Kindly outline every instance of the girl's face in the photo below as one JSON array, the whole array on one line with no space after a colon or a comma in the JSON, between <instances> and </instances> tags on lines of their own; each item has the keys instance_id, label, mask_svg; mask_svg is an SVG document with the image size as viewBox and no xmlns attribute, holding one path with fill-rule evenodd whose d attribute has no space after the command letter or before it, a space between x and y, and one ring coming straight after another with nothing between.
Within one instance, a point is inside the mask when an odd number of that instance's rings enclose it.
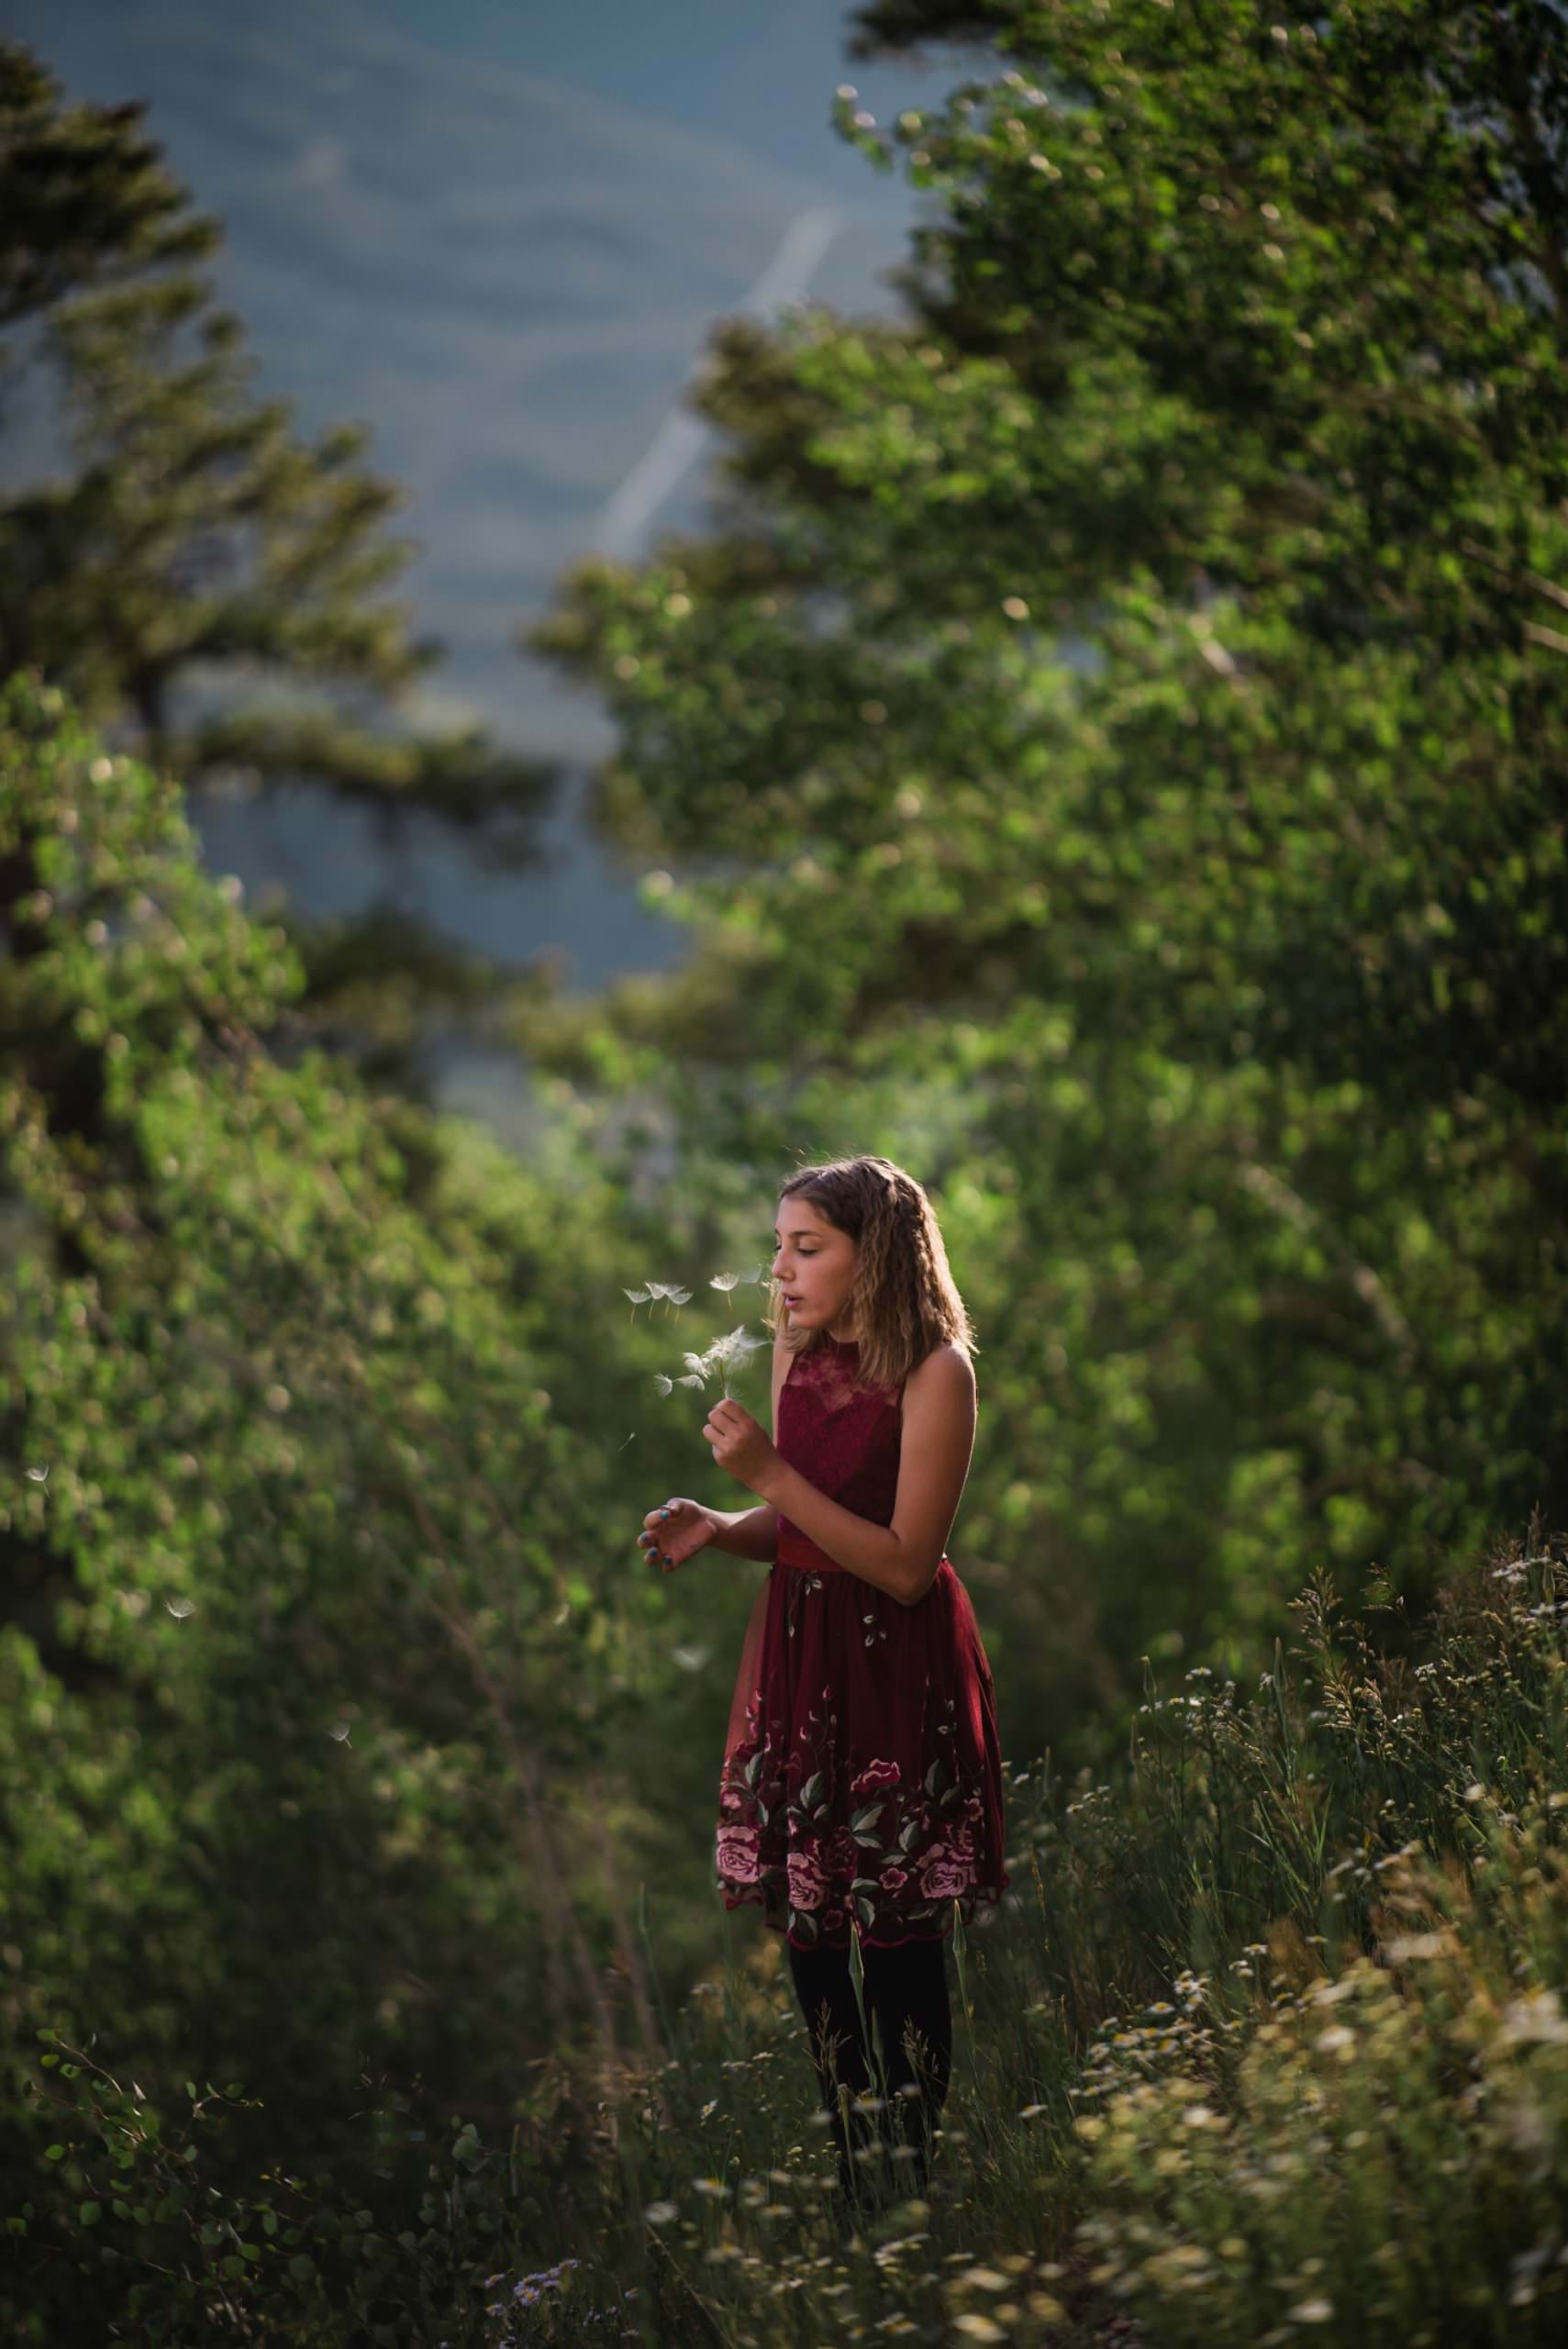
<instances>
[{"instance_id":1,"label":"girl's face","mask_svg":"<svg viewBox=\"0 0 1568 2349\"><path fill-rule=\"evenodd\" d=\"M795 1195L780 1200L772 1272L780 1285L791 1328L824 1327L841 1339L852 1334L833 1326L848 1310L858 1249L851 1236L828 1222L811 1203Z\"/></svg>"}]
</instances>

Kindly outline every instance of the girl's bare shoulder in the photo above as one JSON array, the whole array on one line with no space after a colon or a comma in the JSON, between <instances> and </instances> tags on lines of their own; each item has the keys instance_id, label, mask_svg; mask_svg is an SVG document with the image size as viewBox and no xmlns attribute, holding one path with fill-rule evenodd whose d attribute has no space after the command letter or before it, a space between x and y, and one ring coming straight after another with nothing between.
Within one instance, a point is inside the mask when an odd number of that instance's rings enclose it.
<instances>
[{"instance_id":1,"label":"girl's bare shoulder","mask_svg":"<svg viewBox=\"0 0 1568 2349\"><path fill-rule=\"evenodd\" d=\"M912 1387L917 1382L941 1389L974 1391L975 1380L972 1359L966 1350L951 1341L941 1341L928 1353L909 1374L908 1383Z\"/></svg>"}]
</instances>

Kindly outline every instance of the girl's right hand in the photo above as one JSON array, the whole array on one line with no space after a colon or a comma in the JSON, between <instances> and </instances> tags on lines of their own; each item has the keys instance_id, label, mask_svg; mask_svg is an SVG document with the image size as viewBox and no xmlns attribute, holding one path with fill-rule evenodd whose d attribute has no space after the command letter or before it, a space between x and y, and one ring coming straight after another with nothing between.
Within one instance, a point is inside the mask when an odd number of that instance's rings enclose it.
<instances>
[{"instance_id":1,"label":"girl's right hand","mask_svg":"<svg viewBox=\"0 0 1568 2349\"><path fill-rule=\"evenodd\" d=\"M648 1555L658 1560L664 1573L671 1572L713 1541L719 1529L715 1512L688 1498L673 1497L665 1504L648 1512L639 1543Z\"/></svg>"}]
</instances>

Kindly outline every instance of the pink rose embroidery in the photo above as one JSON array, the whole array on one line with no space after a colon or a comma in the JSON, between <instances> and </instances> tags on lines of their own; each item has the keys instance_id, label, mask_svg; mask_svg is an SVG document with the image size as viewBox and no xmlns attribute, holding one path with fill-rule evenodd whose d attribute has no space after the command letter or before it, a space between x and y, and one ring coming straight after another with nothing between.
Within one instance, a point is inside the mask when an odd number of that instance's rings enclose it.
<instances>
[{"instance_id":1,"label":"pink rose embroidery","mask_svg":"<svg viewBox=\"0 0 1568 2349\"><path fill-rule=\"evenodd\" d=\"M859 1872L859 1848L851 1831L846 1827L840 1827L826 1840L820 1851L820 1860L829 1874L835 1876L850 1876Z\"/></svg>"},{"instance_id":2,"label":"pink rose embroidery","mask_svg":"<svg viewBox=\"0 0 1568 2349\"><path fill-rule=\"evenodd\" d=\"M967 1855L953 1855L940 1846L924 1856L921 1865L921 1889L928 1898L945 1898L962 1893L973 1880L974 1872L972 1862Z\"/></svg>"},{"instance_id":3,"label":"pink rose embroidery","mask_svg":"<svg viewBox=\"0 0 1568 2349\"><path fill-rule=\"evenodd\" d=\"M755 1882L759 1877L758 1837L756 1829L721 1826L717 1835L717 1871L735 1882Z\"/></svg>"},{"instance_id":4,"label":"pink rose embroidery","mask_svg":"<svg viewBox=\"0 0 1568 2349\"><path fill-rule=\"evenodd\" d=\"M907 1872L895 1865L885 1868L881 1874L880 1882L883 1888L890 1893L896 1892L908 1881Z\"/></svg>"},{"instance_id":5,"label":"pink rose embroidery","mask_svg":"<svg viewBox=\"0 0 1568 2349\"><path fill-rule=\"evenodd\" d=\"M824 1930L829 1932L836 1932L845 1920L845 1911L836 1909L825 1911L822 1920Z\"/></svg>"},{"instance_id":6,"label":"pink rose embroidery","mask_svg":"<svg viewBox=\"0 0 1568 2349\"><path fill-rule=\"evenodd\" d=\"M732 1790L725 1790L721 1796L721 1808L730 1810L744 1809L744 1799L740 1794Z\"/></svg>"},{"instance_id":7,"label":"pink rose embroidery","mask_svg":"<svg viewBox=\"0 0 1568 2349\"><path fill-rule=\"evenodd\" d=\"M901 1775L896 1764L889 1760L873 1760L851 1781L851 1791L856 1794L862 1794L898 1783Z\"/></svg>"},{"instance_id":8,"label":"pink rose embroidery","mask_svg":"<svg viewBox=\"0 0 1568 2349\"><path fill-rule=\"evenodd\" d=\"M790 1902L798 1909L812 1909L821 1905L826 1889L825 1880L813 1854L803 1852L791 1852L786 1862Z\"/></svg>"}]
</instances>

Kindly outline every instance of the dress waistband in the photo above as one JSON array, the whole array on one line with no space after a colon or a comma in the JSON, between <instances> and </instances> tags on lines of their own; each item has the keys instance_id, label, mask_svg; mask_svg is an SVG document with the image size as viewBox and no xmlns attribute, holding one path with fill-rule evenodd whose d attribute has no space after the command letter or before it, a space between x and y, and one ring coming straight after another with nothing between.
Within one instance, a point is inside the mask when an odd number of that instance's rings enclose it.
<instances>
[{"instance_id":1,"label":"dress waistband","mask_svg":"<svg viewBox=\"0 0 1568 2349\"><path fill-rule=\"evenodd\" d=\"M781 1530L775 1560L779 1566L796 1571L838 1575L851 1574L851 1570L832 1558L797 1529ZM945 1551L940 1564L951 1564Z\"/></svg>"},{"instance_id":2,"label":"dress waistband","mask_svg":"<svg viewBox=\"0 0 1568 2349\"><path fill-rule=\"evenodd\" d=\"M800 1570L836 1575L848 1571L821 1549L797 1528L787 1525L780 1528L776 1553L778 1564Z\"/></svg>"}]
</instances>

